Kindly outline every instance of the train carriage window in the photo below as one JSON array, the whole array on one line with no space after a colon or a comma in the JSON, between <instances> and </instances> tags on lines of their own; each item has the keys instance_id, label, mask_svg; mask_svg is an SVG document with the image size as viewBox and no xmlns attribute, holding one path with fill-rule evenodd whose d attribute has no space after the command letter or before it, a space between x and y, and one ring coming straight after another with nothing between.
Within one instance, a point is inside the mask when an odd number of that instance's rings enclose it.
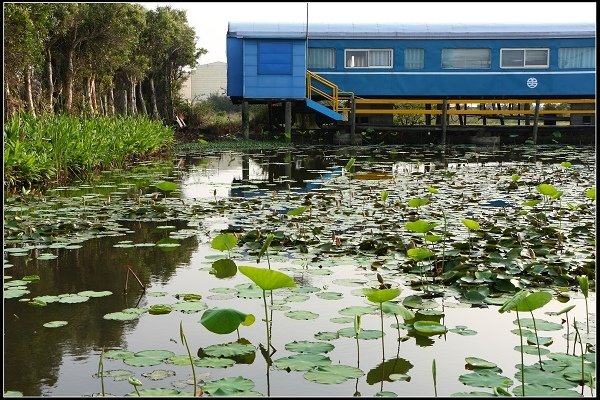
<instances>
[{"instance_id":1,"label":"train carriage window","mask_svg":"<svg viewBox=\"0 0 600 400\"><path fill-rule=\"evenodd\" d=\"M549 64L549 49L500 49L500 68L548 68Z\"/></svg>"},{"instance_id":2,"label":"train carriage window","mask_svg":"<svg viewBox=\"0 0 600 400\"><path fill-rule=\"evenodd\" d=\"M482 48L444 48L442 51L442 69L489 69L491 65L491 53L490 49Z\"/></svg>"},{"instance_id":3,"label":"train carriage window","mask_svg":"<svg viewBox=\"0 0 600 400\"><path fill-rule=\"evenodd\" d=\"M406 48L404 51L404 69L424 69L424 49L420 48Z\"/></svg>"},{"instance_id":4,"label":"train carriage window","mask_svg":"<svg viewBox=\"0 0 600 400\"><path fill-rule=\"evenodd\" d=\"M331 48L308 48L308 68L335 68L335 49Z\"/></svg>"},{"instance_id":5,"label":"train carriage window","mask_svg":"<svg viewBox=\"0 0 600 400\"><path fill-rule=\"evenodd\" d=\"M392 68L392 59L393 53L391 49L345 49L345 68Z\"/></svg>"},{"instance_id":6,"label":"train carriage window","mask_svg":"<svg viewBox=\"0 0 600 400\"><path fill-rule=\"evenodd\" d=\"M595 68L595 59L596 61L595 47L576 47L572 48L558 48L558 64L560 69L577 68L588 68L592 69Z\"/></svg>"}]
</instances>

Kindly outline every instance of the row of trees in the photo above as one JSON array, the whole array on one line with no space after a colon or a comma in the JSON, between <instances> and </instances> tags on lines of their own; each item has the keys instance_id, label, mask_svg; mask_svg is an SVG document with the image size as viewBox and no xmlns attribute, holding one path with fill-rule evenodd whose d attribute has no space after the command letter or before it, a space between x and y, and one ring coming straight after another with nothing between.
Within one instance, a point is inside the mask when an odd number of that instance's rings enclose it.
<instances>
[{"instance_id":1,"label":"row of trees","mask_svg":"<svg viewBox=\"0 0 600 400\"><path fill-rule=\"evenodd\" d=\"M26 110L34 115L42 113L63 113L71 115L84 115L145 114L171 121L173 116L173 103L183 79L183 67L194 67L205 49L196 47L195 31L188 24L185 11L163 7L149 11L139 4L121 3L4 3L4 91L6 118L17 111Z\"/></svg>"}]
</instances>

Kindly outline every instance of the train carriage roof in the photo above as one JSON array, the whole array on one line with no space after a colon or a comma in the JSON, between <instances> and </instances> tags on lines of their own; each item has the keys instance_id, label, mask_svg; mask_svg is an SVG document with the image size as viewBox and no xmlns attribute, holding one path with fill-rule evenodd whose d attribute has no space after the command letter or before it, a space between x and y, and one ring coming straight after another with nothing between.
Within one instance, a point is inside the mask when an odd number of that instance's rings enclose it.
<instances>
[{"instance_id":1,"label":"train carriage roof","mask_svg":"<svg viewBox=\"0 0 600 400\"><path fill-rule=\"evenodd\" d=\"M374 38L385 39L436 39L444 38L467 39L504 38L508 39L523 38L596 38L596 24L445 24L367 23L309 23L307 36L307 23L264 23L230 22L227 37L254 38L323 39L339 38L356 39Z\"/></svg>"}]
</instances>

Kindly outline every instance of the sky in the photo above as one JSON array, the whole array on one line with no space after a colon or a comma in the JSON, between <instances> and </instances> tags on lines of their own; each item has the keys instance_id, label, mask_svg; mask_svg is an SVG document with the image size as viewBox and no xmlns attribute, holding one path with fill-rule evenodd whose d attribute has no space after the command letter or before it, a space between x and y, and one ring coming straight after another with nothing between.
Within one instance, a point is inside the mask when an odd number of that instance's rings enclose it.
<instances>
[{"instance_id":1,"label":"sky","mask_svg":"<svg viewBox=\"0 0 600 400\"><path fill-rule=\"evenodd\" d=\"M428 24L443 23L484 23L596 23L596 2L400 2L303 2L221 2L173 3L149 2L139 3L151 10L159 6L170 6L175 9L181 9L187 12L188 24L196 30L197 46L209 51L200 57L199 64L205 64L218 61L226 62L226 35L229 22L259 22L306 23L308 3L309 31L311 22L346 23L424 23Z\"/></svg>"}]
</instances>

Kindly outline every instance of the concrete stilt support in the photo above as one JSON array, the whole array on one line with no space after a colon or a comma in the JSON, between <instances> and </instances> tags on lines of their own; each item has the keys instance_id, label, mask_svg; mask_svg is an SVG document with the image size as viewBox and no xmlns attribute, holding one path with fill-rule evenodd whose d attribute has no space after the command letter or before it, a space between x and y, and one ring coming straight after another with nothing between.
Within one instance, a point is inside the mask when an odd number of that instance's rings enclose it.
<instances>
[{"instance_id":1,"label":"concrete stilt support","mask_svg":"<svg viewBox=\"0 0 600 400\"><path fill-rule=\"evenodd\" d=\"M351 144L355 142L356 120L356 103L354 93L352 93L351 96L351 100L350 125L350 136Z\"/></svg>"},{"instance_id":2,"label":"concrete stilt support","mask_svg":"<svg viewBox=\"0 0 600 400\"><path fill-rule=\"evenodd\" d=\"M242 104L242 130L244 138L245 139L249 139L249 106L247 101L243 101Z\"/></svg>"},{"instance_id":3,"label":"concrete stilt support","mask_svg":"<svg viewBox=\"0 0 600 400\"><path fill-rule=\"evenodd\" d=\"M447 113L448 103L447 99L443 100L442 121L442 143L444 146L447 142L447 139L446 134L448 121L447 117Z\"/></svg>"},{"instance_id":4,"label":"concrete stilt support","mask_svg":"<svg viewBox=\"0 0 600 400\"><path fill-rule=\"evenodd\" d=\"M533 128L533 143L537 145L538 133L539 116L540 106L540 99L536 99L534 115Z\"/></svg>"},{"instance_id":5,"label":"concrete stilt support","mask_svg":"<svg viewBox=\"0 0 600 400\"><path fill-rule=\"evenodd\" d=\"M285 104L285 130L284 134L287 140L291 142L291 137L292 115L292 105L291 101L286 101Z\"/></svg>"}]
</instances>

